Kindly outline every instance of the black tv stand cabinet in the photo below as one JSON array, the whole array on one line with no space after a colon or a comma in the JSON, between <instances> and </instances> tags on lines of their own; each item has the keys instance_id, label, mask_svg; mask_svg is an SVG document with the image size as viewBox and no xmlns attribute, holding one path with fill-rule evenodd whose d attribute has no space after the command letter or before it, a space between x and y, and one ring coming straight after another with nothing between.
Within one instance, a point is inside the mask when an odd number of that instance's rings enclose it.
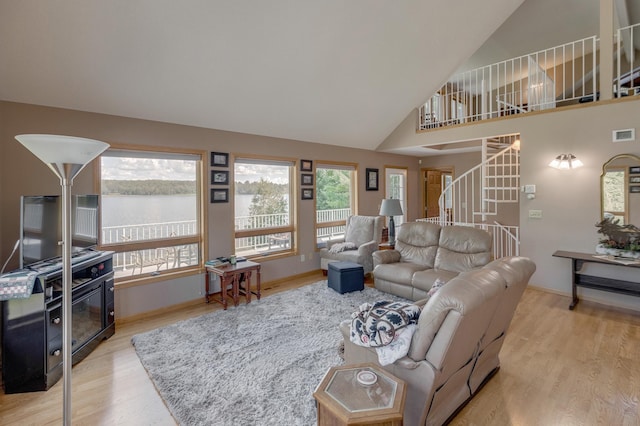
<instances>
[{"instance_id":1,"label":"black tv stand cabinet","mask_svg":"<svg viewBox=\"0 0 640 426\"><path fill-rule=\"evenodd\" d=\"M38 275L31 297L24 299L11 299L3 302L2 329L2 374L5 393L15 393L47 390L62 377L62 270L60 262L53 262L34 266L29 268L43 272ZM72 363L76 364L86 357L104 339L111 337L115 332L113 252L89 252L72 260L72 292L73 296L72 309Z\"/></svg>"}]
</instances>

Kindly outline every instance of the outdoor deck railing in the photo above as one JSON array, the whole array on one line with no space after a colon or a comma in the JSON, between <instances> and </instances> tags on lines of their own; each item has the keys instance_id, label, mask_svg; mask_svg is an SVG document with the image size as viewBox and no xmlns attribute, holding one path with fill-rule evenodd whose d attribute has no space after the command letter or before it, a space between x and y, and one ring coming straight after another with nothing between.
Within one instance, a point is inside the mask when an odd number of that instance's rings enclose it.
<instances>
[{"instance_id":1,"label":"outdoor deck railing","mask_svg":"<svg viewBox=\"0 0 640 426\"><path fill-rule=\"evenodd\" d=\"M105 245L184 236L197 234L197 223L194 219L190 221L180 221L103 227L101 244ZM182 251L182 262L190 265L198 262L197 255L197 250L190 246L188 251L185 247L172 247L159 249L140 250L135 253L117 253L114 257L114 271L130 270L135 267L136 263L151 264L172 256L172 252ZM236 252L245 254L263 252L271 252L289 248L291 243L291 233L283 233L242 238L236 239ZM344 225L321 227L322 222L328 222L344 220L351 214L351 209L317 210L316 215L318 227L317 237L319 241L324 241L344 234ZM288 213L248 216L240 216L234 219L236 230L240 230L286 226L290 223ZM158 250L164 250L163 254L159 254ZM189 256L185 257L187 251Z\"/></svg>"}]
</instances>

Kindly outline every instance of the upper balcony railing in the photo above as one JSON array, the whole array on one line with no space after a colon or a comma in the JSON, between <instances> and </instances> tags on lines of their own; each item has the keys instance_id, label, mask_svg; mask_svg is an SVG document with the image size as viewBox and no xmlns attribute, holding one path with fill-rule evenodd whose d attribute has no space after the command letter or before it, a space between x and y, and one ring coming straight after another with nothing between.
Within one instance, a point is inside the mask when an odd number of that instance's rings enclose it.
<instances>
[{"instance_id":1,"label":"upper balcony railing","mask_svg":"<svg viewBox=\"0 0 640 426\"><path fill-rule=\"evenodd\" d=\"M422 130L547 109L597 100L599 94L598 73L598 55L599 41L596 35L583 39L458 74L452 77L438 92L419 108L418 130ZM602 87L621 87L615 92L616 97L640 93L640 64L636 52L640 42L639 24L619 29L616 36L615 83Z\"/></svg>"}]
</instances>

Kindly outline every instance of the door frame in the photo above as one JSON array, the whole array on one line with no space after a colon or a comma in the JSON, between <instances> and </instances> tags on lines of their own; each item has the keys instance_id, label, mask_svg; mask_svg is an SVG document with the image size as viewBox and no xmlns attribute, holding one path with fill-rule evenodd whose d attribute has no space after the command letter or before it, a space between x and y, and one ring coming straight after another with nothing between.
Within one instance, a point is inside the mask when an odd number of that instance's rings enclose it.
<instances>
[{"instance_id":1,"label":"door frame","mask_svg":"<svg viewBox=\"0 0 640 426\"><path fill-rule=\"evenodd\" d=\"M455 179L455 167L452 165L448 166L430 167L423 167L420 169L421 183L421 217L426 217L426 207L427 209L426 201L426 189L427 171L438 171L443 174L450 174L452 177L452 179ZM441 183L442 186L442 180Z\"/></svg>"}]
</instances>

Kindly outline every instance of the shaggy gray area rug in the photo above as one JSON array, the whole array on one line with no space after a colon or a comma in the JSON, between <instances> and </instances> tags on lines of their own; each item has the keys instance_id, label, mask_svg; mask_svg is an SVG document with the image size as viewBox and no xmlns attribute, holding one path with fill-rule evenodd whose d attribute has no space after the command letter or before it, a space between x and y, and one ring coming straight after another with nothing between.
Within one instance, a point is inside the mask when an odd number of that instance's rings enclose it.
<instances>
[{"instance_id":1,"label":"shaggy gray area rug","mask_svg":"<svg viewBox=\"0 0 640 426\"><path fill-rule=\"evenodd\" d=\"M326 280L313 284L267 297L221 311L217 311L145 333L133 336L132 341L138 356L175 419L182 425L316 425L316 408L312 394L329 367L343 363L337 352L341 338L338 326L341 321L348 319L361 303L382 300L401 300L396 297L368 287L362 291L340 294L328 288Z\"/></svg>"}]
</instances>

